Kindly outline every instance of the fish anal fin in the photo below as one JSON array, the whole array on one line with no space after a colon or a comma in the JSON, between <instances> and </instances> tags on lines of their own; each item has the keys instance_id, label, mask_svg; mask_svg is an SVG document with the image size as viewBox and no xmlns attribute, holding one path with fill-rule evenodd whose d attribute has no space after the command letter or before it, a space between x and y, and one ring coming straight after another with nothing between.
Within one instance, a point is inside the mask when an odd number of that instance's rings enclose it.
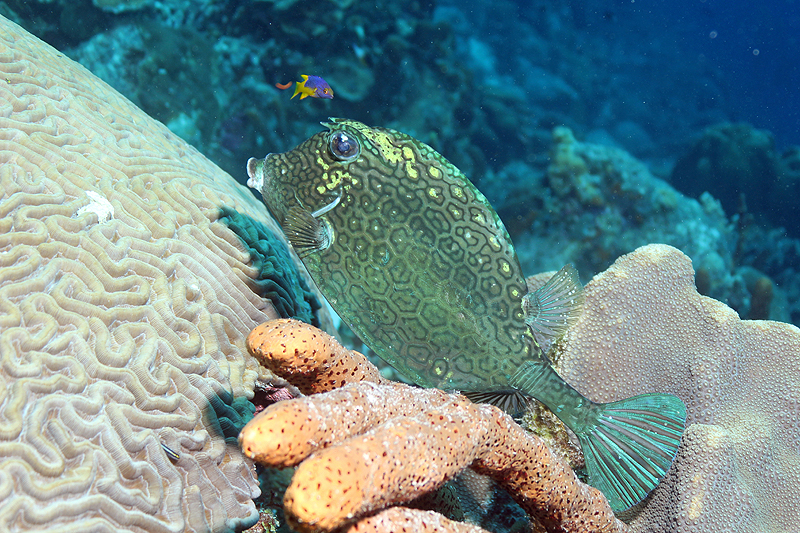
<instances>
[{"instance_id":1,"label":"fish anal fin","mask_svg":"<svg viewBox=\"0 0 800 533\"><path fill-rule=\"evenodd\" d=\"M309 211L297 206L293 206L288 211L282 225L288 240L301 258L311 253L326 249L333 243L333 230L327 222L320 218L315 218Z\"/></svg>"},{"instance_id":2,"label":"fish anal fin","mask_svg":"<svg viewBox=\"0 0 800 533\"><path fill-rule=\"evenodd\" d=\"M523 310L525 314L525 321L534 333L538 333L548 341L553 341L559 337L578 320L583 309L584 297L583 288L580 282L577 271L572 264L567 264L555 274L541 287L535 291L527 294L523 299Z\"/></svg>"},{"instance_id":3,"label":"fish anal fin","mask_svg":"<svg viewBox=\"0 0 800 533\"><path fill-rule=\"evenodd\" d=\"M462 394L475 403L484 403L493 405L512 415L523 412L526 408L528 396L518 390L508 389L510 390L490 391L462 391Z\"/></svg>"}]
</instances>

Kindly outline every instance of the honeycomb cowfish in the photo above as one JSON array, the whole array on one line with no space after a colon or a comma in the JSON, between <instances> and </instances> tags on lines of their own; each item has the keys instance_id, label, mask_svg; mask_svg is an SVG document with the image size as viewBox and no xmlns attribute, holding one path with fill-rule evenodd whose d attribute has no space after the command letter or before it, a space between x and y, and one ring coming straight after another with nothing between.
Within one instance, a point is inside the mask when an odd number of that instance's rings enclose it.
<instances>
[{"instance_id":1,"label":"honeycomb cowfish","mask_svg":"<svg viewBox=\"0 0 800 533\"><path fill-rule=\"evenodd\" d=\"M517 255L505 227L486 199L455 166L426 144L395 130L370 127L350 119L330 119L324 132L317 133L291 151L248 160L249 186L257 189L321 291L343 320L382 358L420 386L461 390L474 400L505 404L512 410L518 398L529 395L541 401L577 435L584 452L588 482L603 492L614 510L627 509L642 500L664 476L676 454L685 424L686 410L679 398L664 394L648 394L606 404L592 403L564 381L552 368L534 336L557 337L574 321L582 305L582 289L573 266L565 267L537 292L528 293Z\"/></svg>"},{"instance_id":2,"label":"honeycomb cowfish","mask_svg":"<svg viewBox=\"0 0 800 533\"><path fill-rule=\"evenodd\" d=\"M299 94L301 100L308 97L328 99L332 99L334 95L333 91L327 82L322 78L318 76L301 75L302 80L296 83L295 90L291 98L293 98ZM285 84L276 84L276 87L283 90L290 88L293 82L289 82Z\"/></svg>"}]
</instances>

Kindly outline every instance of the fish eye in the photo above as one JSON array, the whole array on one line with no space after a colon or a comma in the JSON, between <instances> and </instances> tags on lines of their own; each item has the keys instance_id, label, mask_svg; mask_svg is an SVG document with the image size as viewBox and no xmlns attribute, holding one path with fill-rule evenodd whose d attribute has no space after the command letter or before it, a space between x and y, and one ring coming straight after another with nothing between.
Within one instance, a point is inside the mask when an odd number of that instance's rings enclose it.
<instances>
[{"instance_id":1,"label":"fish eye","mask_svg":"<svg viewBox=\"0 0 800 533\"><path fill-rule=\"evenodd\" d=\"M332 155L338 160L348 162L358 157L360 153L360 147L358 141L343 131L334 132L329 139L329 148Z\"/></svg>"}]
</instances>

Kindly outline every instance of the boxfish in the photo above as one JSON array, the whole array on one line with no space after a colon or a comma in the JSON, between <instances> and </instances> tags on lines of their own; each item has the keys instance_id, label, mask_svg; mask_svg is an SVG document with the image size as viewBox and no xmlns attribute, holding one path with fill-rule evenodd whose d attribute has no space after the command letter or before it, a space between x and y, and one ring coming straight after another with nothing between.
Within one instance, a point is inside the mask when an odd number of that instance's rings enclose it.
<instances>
[{"instance_id":1,"label":"boxfish","mask_svg":"<svg viewBox=\"0 0 800 533\"><path fill-rule=\"evenodd\" d=\"M669 394L646 394L606 404L592 402L573 388L554 371L534 334L557 338L575 321L583 304L583 291L574 268L568 265L537 291L529 294L515 248L500 218L482 193L450 162L428 145L396 130L368 126L355 120L330 118L322 130L290 151L247 161L248 186L257 189L320 290L340 317L373 351L417 385L460 391L475 401L491 402L514 412L529 395L543 403L578 436L584 455L588 482L604 493L615 512L638 504L662 479L675 456L685 427L686 409L681 400Z\"/></svg>"}]
</instances>

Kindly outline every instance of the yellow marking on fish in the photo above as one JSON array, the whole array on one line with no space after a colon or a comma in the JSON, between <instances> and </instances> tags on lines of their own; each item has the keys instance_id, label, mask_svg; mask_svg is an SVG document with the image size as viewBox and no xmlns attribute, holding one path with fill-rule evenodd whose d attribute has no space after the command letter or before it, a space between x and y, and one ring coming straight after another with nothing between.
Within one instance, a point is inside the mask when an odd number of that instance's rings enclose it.
<instances>
[{"instance_id":1,"label":"yellow marking on fish","mask_svg":"<svg viewBox=\"0 0 800 533\"><path fill-rule=\"evenodd\" d=\"M321 166L323 171L327 172L330 166L329 164L325 163L325 162L321 155L319 151L317 151L317 156L316 163Z\"/></svg>"},{"instance_id":2,"label":"yellow marking on fish","mask_svg":"<svg viewBox=\"0 0 800 533\"><path fill-rule=\"evenodd\" d=\"M354 121L347 120L342 122L356 130L372 142L373 146L377 149L380 155L388 162L394 164L399 163L402 157L401 151L393 142L390 136L384 132L374 130L361 123Z\"/></svg>"},{"instance_id":3,"label":"yellow marking on fish","mask_svg":"<svg viewBox=\"0 0 800 533\"><path fill-rule=\"evenodd\" d=\"M501 248L501 246L497 239L497 237L493 235L489 238L489 242L495 249L499 251Z\"/></svg>"},{"instance_id":4,"label":"yellow marking on fish","mask_svg":"<svg viewBox=\"0 0 800 533\"><path fill-rule=\"evenodd\" d=\"M326 184L327 190L332 190L338 186L343 181L345 173L341 170L336 170L331 177L326 172L323 177L326 181L330 177L330 181Z\"/></svg>"},{"instance_id":5,"label":"yellow marking on fish","mask_svg":"<svg viewBox=\"0 0 800 533\"><path fill-rule=\"evenodd\" d=\"M478 212L473 218L474 221L480 224L481 224L485 223L485 219L483 215L479 213Z\"/></svg>"},{"instance_id":6,"label":"yellow marking on fish","mask_svg":"<svg viewBox=\"0 0 800 533\"><path fill-rule=\"evenodd\" d=\"M440 176L440 172L438 168L434 167L430 167L429 169L429 173L433 178L437 178Z\"/></svg>"},{"instance_id":7,"label":"yellow marking on fish","mask_svg":"<svg viewBox=\"0 0 800 533\"><path fill-rule=\"evenodd\" d=\"M406 161L405 168L405 170L409 178L416 180L418 177L418 172L413 166L411 161Z\"/></svg>"},{"instance_id":8,"label":"yellow marking on fish","mask_svg":"<svg viewBox=\"0 0 800 533\"><path fill-rule=\"evenodd\" d=\"M521 294L520 293L517 289L512 289L511 294L513 295L511 296L517 297Z\"/></svg>"},{"instance_id":9,"label":"yellow marking on fish","mask_svg":"<svg viewBox=\"0 0 800 533\"><path fill-rule=\"evenodd\" d=\"M435 188L431 187L430 189L429 187L428 193L430 197L435 199L438 198L438 194Z\"/></svg>"},{"instance_id":10,"label":"yellow marking on fish","mask_svg":"<svg viewBox=\"0 0 800 533\"><path fill-rule=\"evenodd\" d=\"M461 216L461 212L457 209L453 208L451 211L451 215L452 214L454 218L460 218Z\"/></svg>"},{"instance_id":11,"label":"yellow marking on fish","mask_svg":"<svg viewBox=\"0 0 800 533\"><path fill-rule=\"evenodd\" d=\"M325 186L318 186L316 189L316 191L320 194L322 194L326 192L326 190Z\"/></svg>"},{"instance_id":12,"label":"yellow marking on fish","mask_svg":"<svg viewBox=\"0 0 800 533\"><path fill-rule=\"evenodd\" d=\"M455 186L457 187L453 187L452 190L453 195L457 197L458 198L462 198L464 195L463 190L459 187Z\"/></svg>"},{"instance_id":13,"label":"yellow marking on fish","mask_svg":"<svg viewBox=\"0 0 800 533\"><path fill-rule=\"evenodd\" d=\"M502 271L505 273L509 273L510 271L510 266L507 262L503 261L501 267Z\"/></svg>"}]
</instances>

